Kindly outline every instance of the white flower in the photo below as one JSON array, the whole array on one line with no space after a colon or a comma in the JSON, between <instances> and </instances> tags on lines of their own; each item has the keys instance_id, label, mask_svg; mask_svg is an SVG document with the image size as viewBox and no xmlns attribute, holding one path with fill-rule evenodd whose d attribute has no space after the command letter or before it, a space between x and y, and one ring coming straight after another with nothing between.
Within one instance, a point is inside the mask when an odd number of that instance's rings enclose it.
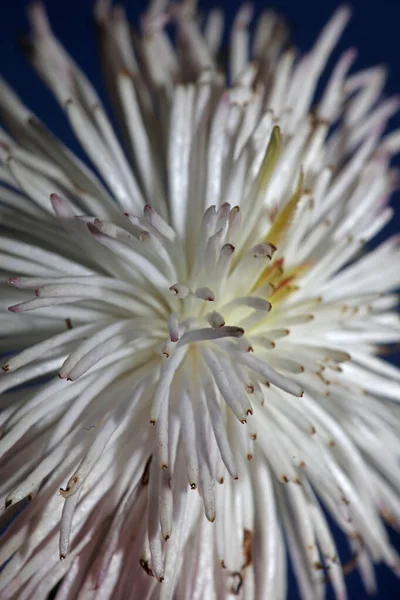
<instances>
[{"instance_id":1,"label":"white flower","mask_svg":"<svg viewBox=\"0 0 400 600\"><path fill-rule=\"evenodd\" d=\"M2 352L10 351L0 382L2 400L0 452L3 458L0 492L6 529L0 551L0 598L44 600L58 583L57 600L72 599L285 600L287 593L287 550L304 599L323 598L325 586L332 585L337 599L346 599L344 570L324 509L344 533L367 590L375 589L373 563L381 561L399 572L400 561L388 538L384 522L400 523L400 371L378 357L384 346L400 341L394 289L400 285L398 238L391 238L369 252L365 246L393 216L388 201L398 179L389 162L400 147L399 131L381 138L388 120L400 105L397 99L380 100L385 76L379 67L348 75L355 53L346 51L333 70L321 98L313 105L318 81L350 12L341 7L320 35L312 51L300 58L286 48L286 26L277 15L268 11L257 20L254 37L248 32L252 13L248 4L239 11L231 31L227 75L218 66L224 19L218 10L211 11L202 27L190 0L178 5L154 0L132 42L123 10L101 0L95 5L104 70L123 135L120 143L90 82L53 36L40 3L31 6L31 61L57 98L95 170L88 168L45 128L5 83L1 83L0 110L8 132L0 130L1 175L0 242ZM176 44L164 31L171 21L177 28Z\"/></svg>"}]
</instances>

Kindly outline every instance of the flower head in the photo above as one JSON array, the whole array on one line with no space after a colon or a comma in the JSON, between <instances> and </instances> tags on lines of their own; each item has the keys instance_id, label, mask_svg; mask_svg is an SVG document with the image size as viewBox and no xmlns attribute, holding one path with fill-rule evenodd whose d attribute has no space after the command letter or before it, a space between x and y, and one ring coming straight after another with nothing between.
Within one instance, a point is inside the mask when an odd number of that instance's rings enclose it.
<instances>
[{"instance_id":1,"label":"flower head","mask_svg":"<svg viewBox=\"0 0 400 600\"><path fill-rule=\"evenodd\" d=\"M344 533L368 591L374 588L373 562L382 561L398 572L400 563L383 524L400 522L399 371L379 357L382 348L400 339L394 291L400 282L398 238L391 238L370 252L365 246L393 216L388 200L399 179L389 162L400 146L399 132L384 135L387 120L398 110L399 98L380 99L385 75L381 67L349 74L356 53L345 51L331 73L320 100L315 101L317 84L350 12L345 6L336 12L309 53L299 59L286 45L286 24L271 11L258 18L254 35L248 33L253 11L247 3L239 10L231 31L227 70L220 70L223 15L214 9L201 27L192 2L153 1L132 38L123 10L99 0L95 12L105 76L123 135L120 142L91 83L53 35L41 4L30 6L32 33L28 47L31 61L61 105L92 166L88 168L48 131L5 83L1 83L0 111L8 132L1 130L0 266L8 283L2 283L2 351L10 351L0 382L2 400L0 452L3 462L0 492L8 525L0 553L2 598L45 598L57 584L56 598L241 599L285 600L287 585L286 566L289 554L303 599L321 597L328 582L339 600L346 598L344 569L325 511ZM165 30L175 27L175 43Z\"/></svg>"}]
</instances>

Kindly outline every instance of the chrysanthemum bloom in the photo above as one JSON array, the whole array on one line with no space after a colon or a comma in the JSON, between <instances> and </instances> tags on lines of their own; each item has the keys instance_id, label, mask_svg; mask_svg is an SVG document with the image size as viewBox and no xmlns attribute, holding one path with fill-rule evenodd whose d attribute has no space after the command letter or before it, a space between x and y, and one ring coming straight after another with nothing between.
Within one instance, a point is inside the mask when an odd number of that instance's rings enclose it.
<instances>
[{"instance_id":1,"label":"chrysanthemum bloom","mask_svg":"<svg viewBox=\"0 0 400 600\"><path fill-rule=\"evenodd\" d=\"M31 6L32 34L28 48L32 62L58 100L94 169L87 167L47 130L5 83L1 83L0 108L8 132L1 130L1 313L2 351L14 351L5 361L0 386L2 392L1 493L5 530L0 551L0 598L44 600L57 584L56 599L103 599L282 600L287 597L287 561L290 556L303 599L320 599L331 584L338 599L346 598L344 569L327 518L327 513L347 537L350 552L368 590L375 589L373 563L382 561L398 572L400 559L390 544L384 523L400 521L399 371L378 357L382 347L400 340L394 290L400 283L398 239L390 239L369 253L365 246L393 216L387 201L398 181L389 161L400 146L400 133L383 136L387 121L398 108L398 99L380 100L385 74L379 67L348 75L356 53L351 49L339 59L318 102L314 90L349 15L342 7L322 32L311 52L299 59L286 45L286 25L269 11L259 18L250 37L251 8L241 8L231 31L226 73L220 69L222 14L213 10L202 24L189 1L177 5L155 0L142 20L140 34L131 35L124 13L98 1L96 15L106 81L114 100L123 140L119 141L92 85L52 34L41 5ZM174 25L174 44L164 27Z\"/></svg>"}]
</instances>

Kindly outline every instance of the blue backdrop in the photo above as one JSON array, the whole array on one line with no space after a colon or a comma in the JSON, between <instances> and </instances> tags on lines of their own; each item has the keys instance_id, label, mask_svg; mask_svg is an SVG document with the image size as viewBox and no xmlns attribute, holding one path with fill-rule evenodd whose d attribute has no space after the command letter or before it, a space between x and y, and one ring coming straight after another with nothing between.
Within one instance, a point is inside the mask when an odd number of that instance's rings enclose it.
<instances>
[{"instance_id":1,"label":"blue backdrop","mask_svg":"<svg viewBox=\"0 0 400 600\"><path fill-rule=\"evenodd\" d=\"M0 72L18 92L29 107L59 136L76 152L82 156L81 151L70 130L59 107L28 65L18 48L18 38L28 30L25 15L26 0L1 0L0 39ZM336 56L344 49L355 46L358 50L357 69L384 63L390 68L386 91L387 95L400 93L400 51L399 34L400 0L352 0L353 18L345 33L337 50ZM92 0L48 0L46 4L55 32L90 77L97 87L101 89L101 78L97 60L92 17ZM276 0L269 3L262 0L254 0L253 4L258 11L268 4L285 15L292 28L295 45L305 51L311 46L318 32L338 5L334 0ZM400 584L398 579L384 567L377 566L377 575L380 591L377 597L383 600L395 600L400 598ZM348 574L349 600L363 600L366 596L357 573ZM230 20L238 4L238 0L199 0L204 11L217 4L225 9ZM143 0L120 0L134 20L147 4ZM383 236L400 230L400 208L395 217L384 231ZM294 581L291 574L289 600L297 600L298 596ZM400 127L400 115L392 120L392 127ZM393 541L400 550L400 536L393 534ZM398 205L400 194L396 193L392 204ZM400 356L392 358L400 365Z\"/></svg>"}]
</instances>

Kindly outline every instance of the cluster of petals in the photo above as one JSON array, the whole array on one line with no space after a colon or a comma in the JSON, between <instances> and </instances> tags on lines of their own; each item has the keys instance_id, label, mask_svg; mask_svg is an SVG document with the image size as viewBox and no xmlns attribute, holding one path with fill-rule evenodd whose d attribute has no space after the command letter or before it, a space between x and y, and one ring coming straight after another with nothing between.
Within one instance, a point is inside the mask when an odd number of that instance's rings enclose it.
<instances>
[{"instance_id":1,"label":"cluster of petals","mask_svg":"<svg viewBox=\"0 0 400 600\"><path fill-rule=\"evenodd\" d=\"M0 350L5 356L0 382L1 542L0 598L24 600L45 599L53 590L56 600L229 600L286 600L289 560L303 600L321 599L330 585L337 600L347 599L345 573L357 567L368 592L375 591L374 563L382 562L399 573L400 560L384 526L400 524L400 371L380 356L400 339L396 291L400 283L400 250L396 236L370 249L366 246L393 217L389 199L399 180L390 160L400 149L400 131L386 133L388 120L399 109L399 99L382 97L386 74L381 66L354 72L355 50L345 51L327 77L324 69L350 15L346 6L337 10L308 53L300 57L289 47L286 23L271 10L254 17L248 3L239 10L230 31L228 53L223 56L224 16L217 8L200 19L193 2L153 1L133 34L122 8L100 0L94 5L101 60L119 131L114 129L95 88L53 34L41 3L29 7L32 34L26 46L31 62L60 105L88 159L85 164L48 130L5 82L0 81L0 197ZM349 548L345 556L339 555L330 522L342 531ZM327 82L321 95L315 96L322 74Z\"/></svg>"}]
</instances>

